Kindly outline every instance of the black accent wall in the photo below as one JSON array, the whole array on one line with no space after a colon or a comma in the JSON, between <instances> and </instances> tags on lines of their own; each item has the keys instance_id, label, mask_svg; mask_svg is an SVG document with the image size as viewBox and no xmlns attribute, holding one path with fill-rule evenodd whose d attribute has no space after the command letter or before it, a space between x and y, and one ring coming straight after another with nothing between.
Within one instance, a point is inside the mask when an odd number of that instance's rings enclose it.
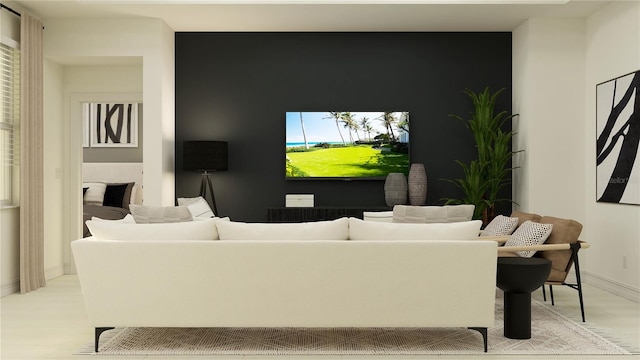
<instances>
[{"instance_id":1,"label":"black accent wall","mask_svg":"<svg viewBox=\"0 0 640 360\"><path fill-rule=\"evenodd\" d=\"M425 164L428 178L427 204L442 204L442 197L462 197L461 193L452 185L440 179L462 177L462 171L455 160L466 162L476 157L473 136L462 122L447 115L457 114L467 118L473 107L463 90L467 88L477 92L488 86L493 90L508 88L498 99L497 109L511 111L511 33L199 33L179 32L176 36L176 160L176 197L197 197L201 178L198 173L182 171L182 142L190 140L221 140L229 143L229 171L212 174L219 214L238 221L267 221L267 208L284 206L285 193L314 193L316 206L385 206L383 180L339 181L335 180L285 181L285 112L290 111L410 111L410 161ZM510 205L505 205L502 213L509 213ZM510 189L504 196L511 199Z\"/></svg>"}]
</instances>

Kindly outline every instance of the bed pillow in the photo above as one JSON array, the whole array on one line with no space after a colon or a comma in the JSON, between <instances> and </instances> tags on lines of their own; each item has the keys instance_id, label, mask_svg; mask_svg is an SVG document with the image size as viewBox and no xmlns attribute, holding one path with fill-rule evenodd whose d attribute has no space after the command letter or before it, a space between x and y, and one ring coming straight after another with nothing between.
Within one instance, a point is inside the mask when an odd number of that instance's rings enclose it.
<instances>
[{"instance_id":1,"label":"bed pillow","mask_svg":"<svg viewBox=\"0 0 640 360\"><path fill-rule=\"evenodd\" d=\"M103 202L106 189L106 184L98 182L88 182L83 184L83 188L88 188L83 197L83 204L88 205L103 205Z\"/></svg>"},{"instance_id":2,"label":"bed pillow","mask_svg":"<svg viewBox=\"0 0 640 360\"><path fill-rule=\"evenodd\" d=\"M169 223L188 222L192 221L192 216L189 210L186 206L147 206L132 204L130 204L130 210L136 223L140 224L153 223Z\"/></svg>"},{"instance_id":3,"label":"bed pillow","mask_svg":"<svg viewBox=\"0 0 640 360\"><path fill-rule=\"evenodd\" d=\"M518 224L519 219L516 217L507 217L502 215L498 215L489 223L480 236L502 236L511 235L516 228Z\"/></svg>"},{"instance_id":4,"label":"bed pillow","mask_svg":"<svg viewBox=\"0 0 640 360\"><path fill-rule=\"evenodd\" d=\"M206 220L176 223L160 223L146 224L126 223L110 221L99 221L89 220L85 222L94 238L100 240L127 240L150 241L183 240L218 240L218 234L214 218Z\"/></svg>"},{"instance_id":5,"label":"bed pillow","mask_svg":"<svg viewBox=\"0 0 640 360\"><path fill-rule=\"evenodd\" d=\"M177 201L179 206L186 206L189 210L193 218L210 218L215 216L207 201L201 196L191 198L178 198Z\"/></svg>"},{"instance_id":6,"label":"bed pillow","mask_svg":"<svg viewBox=\"0 0 640 360\"><path fill-rule=\"evenodd\" d=\"M511 246L530 246L543 244L551 233L553 226L552 224L547 224L537 223L530 220L527 220L516 229L504 246L506 247ZM535 249L530 251L519 251L515 253L521 257L531 257L536 253Z\"/></svg>"},{"instance_id":7,"label":"bed pillow","mask_svg":"<svg viewBox=\"0 0 640 360\"><path fill-rule=\"evenodd\" d=\"M335 220L297 223L250 223L227 221L217 221L216 223L221 240L348 240L348 231L349 222L346 217Z\"/></svg>"},{"instance_id":8,"label":"bed pillow","mask_svg":"<svg viewBox=\"0 0 640 360\"><path fill-rule=\"evenodd\" d=\"M365 221L354 217L349 218L349 236L350 240L468 240L478 238L479 232L482 222L479 220L475 220L463 222L445 223L393 223Z\"/></svg>"},{"instance_id":9,"label":"bed pillow","mask_svg":"<svg viewBox=\"0 0 640 360\"><path fill-rule=\"evenodd\" d=\"M93 221L114 222L125 223L135 223L135 221L132 215L131 214L127 214L124 218L120 219L105 219L94 216L90 218Z\"/></svg>"},{"instance_id":10,"label":"bed pillow","mask_svg":"<svg viewBox=\"0 0 640 360\"><path fill-rule=\"evenodd\" d=\"M104 195L103 206L110 206L123 208L128 209L130 204L131 194L134 183L118 183L116 184L106 184L105 194Z\"/></svg>"}]
</instances>

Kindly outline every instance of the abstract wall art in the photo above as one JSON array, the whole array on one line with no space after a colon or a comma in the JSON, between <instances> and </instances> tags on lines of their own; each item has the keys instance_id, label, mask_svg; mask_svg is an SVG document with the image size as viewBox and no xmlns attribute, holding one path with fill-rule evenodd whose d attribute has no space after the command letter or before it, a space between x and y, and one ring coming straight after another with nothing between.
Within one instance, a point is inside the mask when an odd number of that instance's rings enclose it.
<instances>
[{"instance_id":1,"label":"abstract wall art","mask_svg":"<svg viewBox=\"0 0 640 360\"><path fill-rule=\"evenodd\" d=\"M639 158L640 132L640 70L633 72L596 85L596 193L596 201L601 202L640 205L640 162Z\"/></svg>"},{"instance_id":2,"label":"abstract wall art","mask_svg":"<svg viewBox=\"0 0 640 360\"><path fill-rule=\"evenodd\" d=\"M88 117L90 126L90 147L138 147L138 103L88 103L86 113Z\"/></svg>"}]
</instances>

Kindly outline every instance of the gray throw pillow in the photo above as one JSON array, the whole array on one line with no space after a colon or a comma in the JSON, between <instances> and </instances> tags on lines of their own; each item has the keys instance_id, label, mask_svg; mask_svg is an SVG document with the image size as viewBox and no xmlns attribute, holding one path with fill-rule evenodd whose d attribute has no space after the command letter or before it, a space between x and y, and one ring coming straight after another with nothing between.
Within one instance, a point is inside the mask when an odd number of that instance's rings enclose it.
<instances>
[{"instance_id":1,"label":"gray throw pillow","mask_svg":"<svg viewBox=\"0 0 640 360\"><path fill-rule=\"evenodd\" d=\"M149 223L171 223L192 221L192 215L187 206L166 206L168 207L160 206L147 206L130 204L130 210L136 223L140 224Z\"/></svg>"}]
</instances>

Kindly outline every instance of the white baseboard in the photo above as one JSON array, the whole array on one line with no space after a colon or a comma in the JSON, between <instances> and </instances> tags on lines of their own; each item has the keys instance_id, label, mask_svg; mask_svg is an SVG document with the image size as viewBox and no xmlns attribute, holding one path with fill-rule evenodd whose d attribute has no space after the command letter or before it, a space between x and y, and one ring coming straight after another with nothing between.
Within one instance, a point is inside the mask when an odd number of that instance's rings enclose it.
<instances>
[{"instance_id":1,"label":"white baseboard","mask_svg":"<svg viewBox=\"0 0 640 360\"><path fill-rule=\"evenodd\" d=\"M0 285L0 298L20 291L20 278L13 280ZM48 281L58 277L64 275L63 267L62 265L56 266L45 270L45 280Z\"/></svg>"},{"instance_id":2,"label":"white baseboard","mask_svg":"<svg viewBox=\"0 0 640 360\"><path fill-rule=\"evenodd\" d=\"M63 265L58 265L60 266L55 266L48 269L45 269L45 280L47 281L63 275L64 275L64 270Z\"/></svg>"},{"instance_id":3,"label":"white baseboard","mask_svg":"<svg viewBox=\"0 0 640 360\"><path fill-rule=\"evenodd\" d=\"M621 297L640 304L640 290L638 289L604 277L587 272L581 272L583 282ZM572 276L573 272L569 275Z\"/></svg>"},{"instance_id":4,"label":"white baseboard","mask_svg":"<svg viewBox=\"0 0 640 360\"><path fill-rule=\"evenodd\" d=\"M3 297L20 291L20 283L19 279L16 279L11 281L4 283L0 286L0 297Z\"/></svg>"}]
</instances>

